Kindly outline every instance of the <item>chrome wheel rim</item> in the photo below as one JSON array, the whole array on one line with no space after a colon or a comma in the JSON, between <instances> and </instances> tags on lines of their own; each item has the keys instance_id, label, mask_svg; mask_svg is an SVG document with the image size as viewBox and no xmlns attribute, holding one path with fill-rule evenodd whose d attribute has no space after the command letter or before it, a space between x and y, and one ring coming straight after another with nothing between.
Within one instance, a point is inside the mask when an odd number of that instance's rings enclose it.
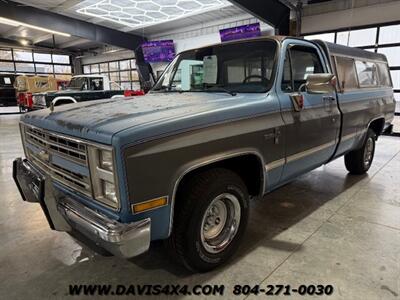
<instances>
[{"instance_id":1,"label":"chrome wheel rim","mask_svg":"<svg viewBox=\"0 0 400 300\"><path fill-rule=\"evenodd\" d=\"M367 141L365 146L364 157L364 165L366 168L370 166L372 160L374 148L374 142L372 138L370 136Z\"/></svg>"},{"instance_id":2,"label":"chrome wheel rim","mask_svg":"<svg viewBox=\"0 0 400 300\"><path fill-rule=\"evenodd\" d=\"M206 210L202 220L200 231L201 241L202 245L207 252L212 253L218 253L223 251L229 245L236 235L239 227L241 216L241 208L240 203L237 197L229 193L224 193L213 199Z\"/></svg>"}]
</instances>

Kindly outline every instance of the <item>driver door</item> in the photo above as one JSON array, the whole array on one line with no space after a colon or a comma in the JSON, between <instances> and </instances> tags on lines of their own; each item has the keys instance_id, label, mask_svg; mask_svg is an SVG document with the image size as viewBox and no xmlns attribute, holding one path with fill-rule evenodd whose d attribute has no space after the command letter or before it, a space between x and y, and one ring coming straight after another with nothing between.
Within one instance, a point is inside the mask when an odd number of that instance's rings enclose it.
<instances>
[{"instance_id":1,"label":"driver door","mask_svg":"<svg viewBox=\"0 0 400 300\"><path fill-rule=\"evenodd\" d=\"M323 94L311 94L304 91L302 85L306 83L307 76L310 74L327 73L332 73L327 64L321 59L323 55L319 48L306 42L287 40L283 47L286 54L280 70L281 86L277 88L278 96L281 104L282 116L285 124L286 140L285 138L286 163L283 171L282 178L283 182L288 181L292 178L315 168L327 162L334 154L339 137L340 131L340 112L338 108L336 94L335 92ZM294 95L302 95L302 106L299 111L295 110Z\"/></svg>"}]
</instances>

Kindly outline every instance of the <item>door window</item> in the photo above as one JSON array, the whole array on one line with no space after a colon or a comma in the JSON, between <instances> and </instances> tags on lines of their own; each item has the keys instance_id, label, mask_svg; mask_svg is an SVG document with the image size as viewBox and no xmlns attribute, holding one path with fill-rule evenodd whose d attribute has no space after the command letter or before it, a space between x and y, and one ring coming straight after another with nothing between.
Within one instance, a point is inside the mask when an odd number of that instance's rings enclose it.
<instances>
[{"instance_id":1,"label":"door window","mask_svg":"<svg viewBox=\"0 0 400 300\"><path fill-rule=\"evenodd\" d=\"M286 92L293 92L299 90L300 86L306 82L308 75L313 74L324 73L323 67L316 49L310 47L298 46L292 46L288 51L285 59L284 68L284 72L282 82L282 90Z\"/></svg>"},{"instance_id":2,"label":"door window","mask_svg":"<svg viewBox=\"0 0 400 300\"><path fill-rule=\"evenodd\" d=\"M103 79L101 78L90 78L90 89L93 90L104 90L103 85Z\"/></svg>"}]
</instances>

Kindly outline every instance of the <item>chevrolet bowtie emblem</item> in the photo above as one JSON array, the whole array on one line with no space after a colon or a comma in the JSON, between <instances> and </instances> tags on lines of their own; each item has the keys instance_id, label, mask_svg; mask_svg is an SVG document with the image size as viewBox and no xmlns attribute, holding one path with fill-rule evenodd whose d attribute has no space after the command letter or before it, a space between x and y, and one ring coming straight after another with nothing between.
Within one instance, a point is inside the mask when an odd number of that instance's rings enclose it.
<instances>
[{"instance_id":1,"label":"chevrolet bowtie emblem","mask_svg":"<svg viewBox=\"0 0 400 300\"><path fill-rule=\"evenodd\" d=\"M38 155L39 156L41 160L48 162L49 162L50 158L49 154L45 151L43 150L39 152Z\"/></svg>"}]
</instances>

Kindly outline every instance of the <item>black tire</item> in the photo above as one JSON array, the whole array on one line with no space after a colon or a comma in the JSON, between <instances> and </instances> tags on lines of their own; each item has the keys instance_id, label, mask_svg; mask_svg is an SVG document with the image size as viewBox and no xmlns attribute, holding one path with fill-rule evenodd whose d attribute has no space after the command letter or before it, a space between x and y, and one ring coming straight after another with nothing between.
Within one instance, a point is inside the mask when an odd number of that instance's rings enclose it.
<instances>
[{"instance_id":1,"label":"black tire","mask_svg":"<svg viewBox=\"0 0 400 300\"><path fill-rule=\"evenodd\" d=\"M175 210L174 225L172 233L166 244L174 251L174 256L187 268L192 271L199 272L205 272L214 269L227 261L236 251L247 226L249 211L248 204L249 198L246 186L237 174L229 170L220 168L217 168L196 174L196 176L192 176L183 186L179 193ZM225 216L232 214L240 207L240 214L239 226L234 225L230 226L230 220L236 224L235 218L231 218L225 217L225 221L221 221L223 228L217 237L222 236L218 240L230 233L225 228L237 228L236 232L228 244L224 248L218 249L219 253L212 253L205 248L210 248L210 245L204 240L205 234L204 232L208 233L208 226L220 226L219 221L217 225L218 216L214 219L215 224L209 225L210 218L220 214L215 214L215 206L210 204L215 204L225 203L226 207L220 210L226 212ZM232 199L236 209L228 208ZM234 200L235 197L238 201Z\"/></svg>"},{"instance_id":2,"label":"black tire","mask_svg":"<svg viewBox=\"0 0 400 300\"><path fill-rule=\"evenodd\" d=\"M372 164L375 152L376 136L375 132L371 129L368 129L366 138L361 148L350 152L345 155L345 165L350 174L358 175L365 174L370 168Z\"/></svg>"}]
</instances>

